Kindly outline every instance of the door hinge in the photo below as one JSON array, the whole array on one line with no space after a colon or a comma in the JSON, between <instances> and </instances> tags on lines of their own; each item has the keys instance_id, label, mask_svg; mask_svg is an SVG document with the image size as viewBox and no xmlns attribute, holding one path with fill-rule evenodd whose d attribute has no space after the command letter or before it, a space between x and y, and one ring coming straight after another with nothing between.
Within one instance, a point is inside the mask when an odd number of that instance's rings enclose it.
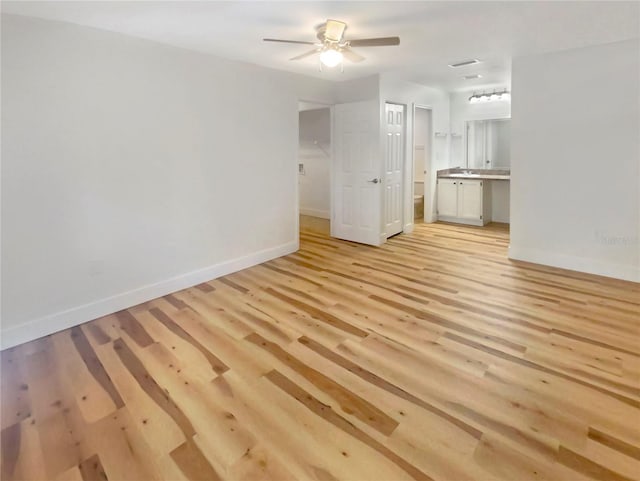
<instances>
[{"instance_id":1,"label":"door hinge","mask_svg":"<svg viewBox=\"0 0 640 481\"><path fill-rule=\"evenodd\" d=\"M481 215L480 218L481 219L484 217Z\"/></svg>"}]
</instances>

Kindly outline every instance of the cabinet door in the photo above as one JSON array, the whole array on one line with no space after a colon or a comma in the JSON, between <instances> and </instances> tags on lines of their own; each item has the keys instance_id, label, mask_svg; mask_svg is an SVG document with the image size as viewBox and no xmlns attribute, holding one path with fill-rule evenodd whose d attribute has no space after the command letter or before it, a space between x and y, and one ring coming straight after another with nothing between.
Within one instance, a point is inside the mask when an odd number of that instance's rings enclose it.
<instances>
[{"instance_id":1,"label":"cabinet door","mask_svg":"<svg viewBox=\"0 0 640 481\"><path fill-rule=\"evenodd\" d=\"M437 186L437 210L439 216L456 217L458 208L457 206L458 202L457 188L458 181L454 179L438 179Z\"/></svg>"},{"instance_id":2,"label":"cabinet door","mask_svg":"<svg viewBox=\"0 0 640 481\"><path fill-rule=\"evenodd\" d=\"M458 202L457 206L458 208L457 217L467 219L481 220L483 210L482 206L483 192L482 180L462 180L458 182Z\"/></svg>"}]
</instances>

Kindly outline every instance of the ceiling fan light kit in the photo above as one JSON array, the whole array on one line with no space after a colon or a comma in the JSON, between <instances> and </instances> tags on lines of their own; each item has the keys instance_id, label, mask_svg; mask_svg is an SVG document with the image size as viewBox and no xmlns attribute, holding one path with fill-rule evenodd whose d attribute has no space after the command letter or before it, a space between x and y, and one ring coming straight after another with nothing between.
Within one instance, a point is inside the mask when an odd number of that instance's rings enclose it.
<instances>
[{"instance_id":1,"label":"ceiling fan light kit","mask_svg":"<svg viewBox=\"0 0 640 481\"><path fill-rule=\"evenodd\" d=\"M343 54L339 50L331 48L326 48L321 51L320 56L320 60L323 65L330 68L335 67L343 61Z\"/></svg>"},{"instance_id":2,"label":"ceiling fan light kit","mask_svg":"<svg viewBox=\"0 0 640 481\"><path fill-rule=\"evenodd\" d=\"M263 40L269 42L289 43L298 44L315 45L314 49L289 59L292 60L299 60L315 54L319 54L321 71L323 66L331 68L341 65L344 59L354 63L363 61L365 58L352 50L351 47L363 47L394 46L399 45L400 41L399 37L385 37L364 39L344 40L344 33L347 28L347 24L343 22L330 19L316 28L316 35L320 43L314 42L265 38Z\"/></svg>"}]
</instances>

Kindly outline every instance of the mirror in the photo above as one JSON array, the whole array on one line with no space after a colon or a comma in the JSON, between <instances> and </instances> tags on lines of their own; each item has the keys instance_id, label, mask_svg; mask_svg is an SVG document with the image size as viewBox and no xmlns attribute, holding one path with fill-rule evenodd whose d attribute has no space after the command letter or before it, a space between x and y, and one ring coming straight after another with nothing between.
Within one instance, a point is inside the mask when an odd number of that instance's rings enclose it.
<instances>
[{"instance_id":1,"label":"mirror","mask_svg":"<svg viewBox=\"0 0 640 481\"><path fill-rule=\"evenodd\" d=\"M470 169L510 169L510 119L490 119L488 120L475 120L466 122L466 167Z\"/></svg>"}]
</instances>

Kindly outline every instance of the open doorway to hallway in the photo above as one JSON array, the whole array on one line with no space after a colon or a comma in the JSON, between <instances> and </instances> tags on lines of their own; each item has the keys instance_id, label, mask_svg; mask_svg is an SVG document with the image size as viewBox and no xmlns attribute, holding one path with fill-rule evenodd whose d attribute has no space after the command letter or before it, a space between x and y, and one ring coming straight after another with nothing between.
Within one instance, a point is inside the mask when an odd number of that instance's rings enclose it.
<instances>
[{"instance_id":1,"label":"open doorway to hallway","mask_svg":"<svg viewBox=\"0 0 640 481\"><path fill-rule=\"evenodd\" d=\"M424 223L425 213L432 207L427 205L429 196L425 195L430 186L431 158L432 146L431 142L432 138L432 112L431 108L423 106L415 105L414 110L413 149L414 169L413 167L414 217L414 224Z\"/></svg>"},{"instance_id":2,"label":"open doorway to hallway","mask_svg":"<svg viewBox=\"0 0 640 481\"><path fill-rule=\"evenodd\" d=\"M329 105L305 101L299 101L299 139L298 162L298 196L300 220L300 230L318 230L323 233L329 234L330 218L330 198L331 192L330 175L331 153L331 110Z\"/></svg>"}]
</instances>

